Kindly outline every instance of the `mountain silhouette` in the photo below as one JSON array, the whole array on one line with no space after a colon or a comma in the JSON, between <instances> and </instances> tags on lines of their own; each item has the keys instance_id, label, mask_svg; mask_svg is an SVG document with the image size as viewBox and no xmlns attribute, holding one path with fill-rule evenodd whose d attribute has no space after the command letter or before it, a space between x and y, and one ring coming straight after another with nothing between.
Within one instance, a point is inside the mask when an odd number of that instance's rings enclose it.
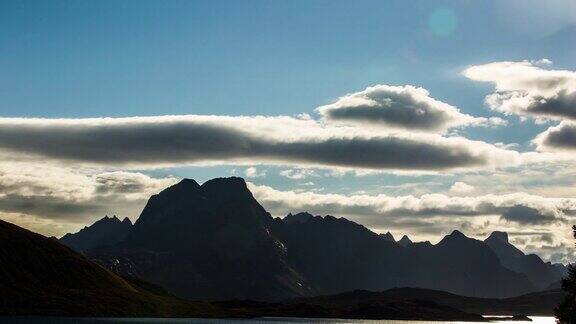
<instances>
[{"instance_id":1,"label":"mountain silhouette","mask_svg":"<svg viewBox=\"0 0 576 324\"><path fill-rule=\"evenodd\" d=\"M417 262L406 271L416 281L411 287L419 287L446 291L466 296L483 297L510 297L537 290L524 275L515 272L502 266L497 256L486 243L466 236L459 231L456 230L446 236L436 245L426 244L412 244L407 247L408 252L412 255L408 258Z\"/></svg>"},{"instance_id":2,"label":"mountain silhouette","mask_svg":"<svg viewBox=\"0 0 576 324\"><path fill-rule=\"evenodd\" d=\"M406 264L405 255L402 250L395 242L391 242L363 226L343 218L338 218L331 216L320 217L316 216L303 223L286 222L277 218L271 232L286 246L288 260L313 286L319 294L332 294L350 290L361 289L381 290L401 284L402 272L401 265Z\"/></svg>"},{"instance_id":3,"label":"mountain silhouette","mask_svg":"<svg viewBox=\"0 0 576 324\"><path fill-rule=\"evenodd\" d=\"M506 299L485 299L460 296L440 291L410 288L392 289L380 293L361 290L326 296L290 299L275 303L244 300L234 300L218 302L194 302L182 300L169 295L161 288L136 278L123 278L109 271L55 240L26 230L12 224L0 221L0 290L0 315L18 315L108 317L258 317L266 316L291 317L427 320L460 321L486 321L479 314L486 313L504 315L516 314L549 315L557 301L562 298L562 290L542 292ZM351 222L343 219L327 218L338 227ZM359 225L351 223L359 233L365 231ZM379 239L391 246L395 244ZM309 221L320 220L320 216Z\"/></svg>"},{"instance_id":4,"label":"mountain silhouette","mask_svg":"<svg viewBox=\"0 0 576 324\"><path fill-rule=\"evenodd\" d=\"M189 302L178 299L167 294L160 289L136 279L127 280L115 274L55 240L29 231L9 223L0 220L0 314L5 315L101 316L166 316L213 317L229 316L234 314L204 302Z\"/></svg>"},{"instance_id":5,"label":"mountain silhouette","mask_svg":"<svg viewBox=\"0 0 576 324\"><path fill-rule=\"evenodd\" d=\"M305 212L300 212L302 213L293 214L289 213L286 217L284 217L283 221L288 224L296 224L305 223L314 217L312 214Z\"/></svg>"},{"instance_id":6,"label":"mountain silhouette","mask_svg":"<svg viewBox=\"0 0 576 324\"><path fill-rule=\"evenodd\" d=\"M407 235L403 235L403 236L398 242L398 244L404 247L411 245L413 243Z\"/></svg>"},{"instance_id":7,"label":"mountain silhouette","mask_svg":"<svg viewBox=\"0 0 576 324\"><path fill-rule=\"evenodd\" d=\"M60 242L72 248L77 251L83 252L87 250L102 246L111 245L121 242L125 238L132 228L132 222L127 218L121 221L117 216L110 217L106 216L90 226L84 228L78 232L73 234L67 234L60 238Z\"/></svg>"},{"instance_id":8,"label":"mountain silhouette","mask_svg":"<svg viewBox=\"0 0 576 324\"><path fill-rule=\"evenodd\" d=\"M380 291L396 287L417 287L441 290L468 296L485 297L510 297L537 290L526 274L514 271L504 266L497 255L487 243L467 237L457 230L435 245L429 242L413 243L406 237L396 243L384 235L378 235L363 226L343 218L314 216L308 213L291 214L283 219L271 217L254 198L242 178L214 178L201 185L193 180L186 179L150 198L142 213L125 239L115 245L88 250L88 255L119 273L141 277L181 297L220 300L231 299L279 300L292 297L339 293L359 289Z\"/></svg>"},{"instance_id":9,"label":"mountain silhouette","mask_svg":"<svg viewBox=\"0 0 576 324\"><path fill-rule=\"evenodd\" d=\"M323 294L330 294L357 289L378 290L406 286L445 290L464 295L483 297L496 296L513 296L536 290L524 275L516 273L502 266L496 256L484 242L469 238L457 230L447 236L437 245L433 245L428 242L414 243L404 246L392 242L385 237L376 234L363 226L345 219L330 216L322 217L317 216L303 223L277 221L277 225L272 228L274 233L286 246L290 263L308 279L315 289Z\"/></svg>"},{"instance_id":10,"label":"mountain silhouette","mask_svg":"<svg viewBox=\"0 0 576 324\"><path fill-rule=\"evenodd\" d=\"M392 242L396 242L394 236L389 232L388 232L384 234L380 234L381 237L386 240Z\"/></svg>"},{"instance_id":11,"label":"mountain silhouette","mask_svg":"<svg viewBox=\"0 0 576 324\"><path fill-rule=\"evenodd\" d=\"M286 247L271 234L269 227L273 219L254 198L242 178L211 179L201 186L193 180L184 180L151 197L141 215L124 241L109 249L104 248L91 252L94 257L117 271L131 273L166 288L179 296L188 298L221 299L235 298L274 299L314 294L308 282L287 263ZM119 265L114 259L124 260Z\"/></svg>"},{"instance_id":12,"label":"mountain silhouette","mask_svg":"<svg viewBox=\"0 0 576 324\"><path fill-rule=\"evenodd\" d=\"M510 243L508 239L508 234L504 232L493 232L485 241L498 257L501 263L507 268L519 273L525 274L538 289L545 289L557 282L567 274L567 269L562 265L556 265L549 262L545 262L538 256L534 254L527 255Z\"/></svg>"}]
</instances>

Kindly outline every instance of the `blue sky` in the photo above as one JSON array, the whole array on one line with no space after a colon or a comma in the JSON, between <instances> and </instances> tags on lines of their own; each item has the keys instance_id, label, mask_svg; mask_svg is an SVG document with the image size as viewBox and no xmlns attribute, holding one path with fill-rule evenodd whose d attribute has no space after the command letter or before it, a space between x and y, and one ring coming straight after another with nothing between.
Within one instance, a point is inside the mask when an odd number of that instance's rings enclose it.
<instances>
[{"instance_id":1,"label":"blue sky","mask_svg":"<svg viewBox=\"0 0 576 324\"><path fill-rule=\"evenodd\" d=\"M458 136L487 143L517 144L513 150L532 153L536 146L530 142L538 135L558 123L558 119L541 123L532 118L491 109L484 102L486 96L494 92L494 83L477 82L461 74L469 66L495 62L549 59L553 62L546 70L576 70L576 5L570 0L442 1L320 1L171 1L4 1L0 3L0 117L48 118L124 117L178 115L254 116L295 116L304 112L319 120L317 107L333 103L341 97L378 84L396 86L412 85L427 89L430 97L456 107L463 113L477 117L500 117L509 123L504 127L468 127L458 130ZM254 162L250 181L255 185L272 187L276 190L349 195L403 195L446 194L457 181L475 187L473 195L525 193L550 198L575 198L570 175L554 173L552 169L572 167L572 157L553 160L564 165L512 166L491 171L449 172L422 175L384 171L366 175L348 172L335 176L332 171L321 168L300 177L280 173L299 166ZM248 175L250 164L225 162L202 166L188 164L148 167L107 164L101 172L133 172L164 181L169 178L192 177L203 181L216 176ZM101 215L63 221L22 212L30 217L27 224L47 233L57 233L78 226ZM423 239L435 239L449 227L428 233L417 227L363 220L362 215L336 209L376 230L383 230L392 225L397 234L403 231ZM94 167L70 166L64 173L75 172L94 176ZM467 235L483 236L479 218L472 221ZM515 173L530 173L523 182L508 181ZM554 240L554 244L567 244L568 234ZM142 202L126 213L135 218ZM525 246L537 251L540 246L525 242ZM513 223L496 224L515 230ZM458 219L448 226L468 223ZM497 217L488 213L481 220Z\"/></svg>"},{"instance_id":2,"label":"blue sky","mask_svg":"<svg viewBox=\"0 0 576 324\"><path fill-rule=\"evenodd\" d=\"M532 10L514 0L507 4L494 1L423 1L190 1L121 1L55 1L40 3L33 1L3 2L0 6L0 105L3 117L104 117L197 114L235 115L290 115L306 113L347 93L358 91L375 84L416 85L428 89L433 96L478 117L492 114L483 104L484 96L491 92L491 85L470 82L459 74L468 65L499 61L551 59L557 68L570 68L576 65L576 36L574 22L557 4L563 1L550 1L549 10ZM468 137L493 142L525 144L546 127L527 122L487 132L481 129L464 130ZM187 169L169 171L179 175L205 176L206 170L199 173ZM526 13L524 18L510 17ZM223 172L219 168L208 175ZM538 11L552 11L544 15Z\"/></svg>"},{"instance_id":3,"label":"blue sky","mask_svg":"<svg viewBox=\"0 0 576 324\"><path fill-rule=\"evenodd\" d=\"M463 81L458 74L463 66L494 61L550 58L558 68L574 66L576 44L558 36L574 27L559 23L543 32L518 31L510 16L526 10L520 6L511 9L490 1L359 1L352 4L347 1L202 1L63 1L5 1L0 6L0 40L1 104L3 115L59 117L122 116L167 114L292 114L306 112L339 96L377 83L422 85L436 97L474 113L487 115L481 100L490 87ZM454 30L436 34L432 17L439 11L452 12L455 20Z\"/></svg>"}]
</instances>

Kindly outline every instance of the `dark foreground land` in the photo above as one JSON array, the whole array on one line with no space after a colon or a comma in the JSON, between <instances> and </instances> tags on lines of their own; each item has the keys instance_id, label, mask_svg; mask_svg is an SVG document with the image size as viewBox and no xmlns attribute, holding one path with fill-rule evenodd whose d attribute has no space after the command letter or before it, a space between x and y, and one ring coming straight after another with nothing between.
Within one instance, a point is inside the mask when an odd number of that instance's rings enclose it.
<instances>
[{"instance_id":1,"label":"dark foreground land","mask_svg":"<svg viewBox=\"0 0 576 324\"><path fill-rule=\"evenodd\" d=\"M346 314L358 314L360 309L385 310L389 310L386 319L397 319L416 320L424 317L428 320L433 320L435 315L449 316L448 312L461 318L457 320L474 320L469 314L484 314L508 316L520 315L543 316L552 316L555 307L563 297L563 293L559 290L547 291L502 299L466 297L440 291L415 288L396 288L381 292L373 292L361 290L336 295L294 299L282 303L281 308L299 307L298 305L323 308ZM408 309L412 307L413 316L407 316L393 313L395 309ZM363 318L376 318L374 317L364 316ZM360 318L352 316L348 318ZM444 318L440 320L448 320Z\"/></svg>"},{"instance_id":2,"label":"dark foreground land","mask_svg":"<svg viewBox=\"0 0 576 324\"><path fill-rule=\"evenodd\" d=\"M393 289L382 292L357 291L329 296L292 299L275 303L258 302L245 300L216 302L198 301L187 301L170 295L161 288L137 279L120 277L55 240L36 234L12 224L0 221L0 308L0 315L31 315L97 317L180 317L240 318L269 316L288 317L371 319L395 319L459 321L480 321L484 320L479 314L512 314L550 315L553 307L561 297L561 291L552 291L505 299L470 298L433 290L407 288Z\"/></svg>"},{"instance_id":3,"label":"dark foreground land","mask_svg":"<svg viewBox=\"0 0 576 324\"><path fill-rule=\"evenodd\" d=\"M228 317L241 315L206 302L192 302L176 298L151 285L135 280L128 280L117 275L56 241L0 220L0 314L5 315L89 316L132 317Z\"/></svg>"},{"instance_id":4,"label":"dark foreground land","mask_svg":"<svg viewBox=\"0 0 576 324\"><path fill-rule=\"evenodd\" d=\"M469 320L483 320L480 316L464 312L451 307L423 301L366 302L358 303L354 301L329 305L303 300L272 304L252 302L218 302L186 301L170 295L160 288L137 279L120 277L55 240L31 232L9 223L0 221L0 289L0 315L26 315L108 317L237 317L282 316L390 319Z\"/></svg>"}]
</instances>

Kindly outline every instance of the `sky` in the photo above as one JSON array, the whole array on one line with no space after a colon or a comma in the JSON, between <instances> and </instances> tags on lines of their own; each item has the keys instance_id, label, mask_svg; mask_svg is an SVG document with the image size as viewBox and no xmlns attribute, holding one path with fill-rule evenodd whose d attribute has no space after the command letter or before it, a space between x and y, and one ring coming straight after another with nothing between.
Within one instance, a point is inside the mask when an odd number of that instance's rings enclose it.
<instances>
[{"instance_id":1,"label":"sky","mask_svg":"<svg viewBox=\"0 0 576 324\"><path fill-rule=\"evenodd\" d=\"M338 1L263 1L4 1L0 2L0 218L50 236L77 230L107 214L136 220L148 197L185 177L202 182L215 177L244 176L254 195L274 217L303 211L352 219L379 233L408 234L413 240L437 242L454 228L481 240L495 230L508 231L512 242L525 251L555 262L575 261L570 228L576 216L576 2L570 0Z\"/></svg>"}]
</instances>

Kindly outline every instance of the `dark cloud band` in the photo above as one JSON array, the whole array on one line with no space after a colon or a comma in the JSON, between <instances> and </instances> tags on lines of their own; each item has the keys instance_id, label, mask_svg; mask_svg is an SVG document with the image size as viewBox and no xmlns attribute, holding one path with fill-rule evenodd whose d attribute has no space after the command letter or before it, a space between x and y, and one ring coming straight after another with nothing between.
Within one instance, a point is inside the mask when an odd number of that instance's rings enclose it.
<instances>
[{"instance_id":1,"label":"dark cloud band","mask_svg":"<svg viewBox=\"0 0 576 324\"><path fill-rule=\"evenodd\" d=\"M331 104L323 106L317 109L324 119L331 121L387 127L410 131L443 132L450 128L473 124L479 125L497 121L503 124L503 121L495 119L477 118L462 113L455 107L430 97L427 90L409 85L399 86L378 85L343 97Z\"/></svg>"},{"instance_id":2,"label":"dark cloud band","mask_svg":"<svg viewBox=\"0 0 576 324\"><path fill-rule=\"evenodd\" d=\"M534 141L537 145L539 150L546 151L576 151L576 124L569 122L563 122L556 126L552 127L547 130L536 137Z\"/></svg>"},{"instance_id":3,"label":"dark cloud band","mask_svg":"<svg viewBox=\"0 0 576 324\"><path fill-rule=\"evenodd\" d=\"M452 139L438 138L432 141L406 137L383 136L375 137L352 136L346 137L332 137L312 135L305 137L307 130L301 129L302 137L286 140L277 136L263 136L254 132L216 123L199 122L193 118L181 118L155 121L152 117L144 120L136 118L128 121L86 122L82 120L63 122L0 122L0 148L15 153L45 157L54 159L106 165L126 165L147 166L178 165L202 162L227 162L244 161L254 163L272 163L306 164L324 166L376 169L423 170L442 170L479 167L491 164L496 155L500 157L507 154L513 157L513 152L502 150L485 143L468 141L464 139Z\"/></svg>"}]
</instances>

